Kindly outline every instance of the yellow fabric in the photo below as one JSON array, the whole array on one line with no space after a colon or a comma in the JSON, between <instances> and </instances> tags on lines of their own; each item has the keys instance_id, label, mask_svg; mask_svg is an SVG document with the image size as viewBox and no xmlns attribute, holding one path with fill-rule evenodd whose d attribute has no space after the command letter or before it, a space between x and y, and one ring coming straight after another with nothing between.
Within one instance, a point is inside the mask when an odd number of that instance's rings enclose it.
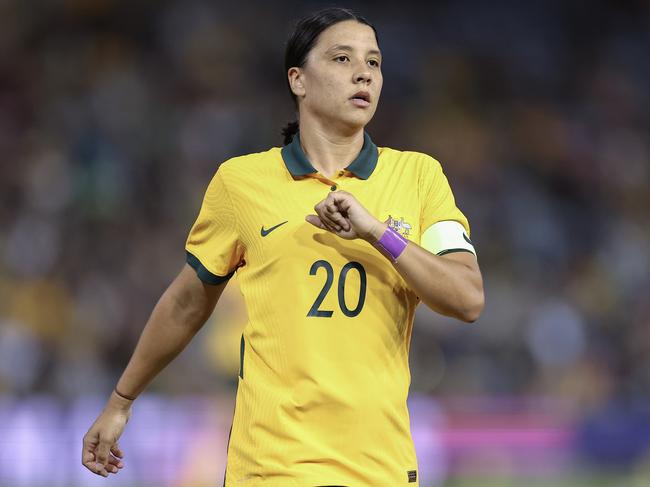
<instances>
[{"instance_id":1,"label":"yellow fabric","mask_svg":"<svg viewBox=\"0 0 650 487\"><path fill-rule=\"evenodd\" d=\"M462 224L467 232L468 236L470 235L470 230L468 222L463 213L456 207L455 200L447 179L442 170L442 168L438 161L428 156L423 157L429 162L425 164L425 172L422 176L421 186L425 192L424 199L424 205L421 218L421 228L425 231L432 225L440 221L447 220L455 220Z\"/></svg>"},{"instance_id":2,"label":"yellow fabric","mask_svg":"<svg viewBox=\"0 0 650 487\"><path fill-rule=\"evenodd\" d=\"M423 229L437 221L455 219L467 226L467 220L456 207L447 182L437 161L423 154L380 148L377 166L367 180L345 170L331 178L316 174L294 178L285 165L279 148L235 158L222 163L208 188L200 214L187 240L186 249L214 276L225 276L236 269L249 317L243 333L244 351L228 454L225 486L274 487L338 485L352 487L417 486L418 482L408 482L408 471L418 470L406 403L410 380L408 357L414 314L419 301L387 259L364 240L347 241L311 225L304 218L335 186L353 194L371 213L417 244Z\"/></svg>"},{"instance_id":3,"label":"yellow fabric","mask_svg":"<svg viewBox=\"0 0 650 487\"><path fill-rule=\"evenodd\" d=\"M220 171L218 171L208 186L199 215L191 231L185 248L194 255L209 272L219 276L228 274L240 264L243 257L243 250L238 221L239 217L234 209Z\"/></svg>"}]
</instances>

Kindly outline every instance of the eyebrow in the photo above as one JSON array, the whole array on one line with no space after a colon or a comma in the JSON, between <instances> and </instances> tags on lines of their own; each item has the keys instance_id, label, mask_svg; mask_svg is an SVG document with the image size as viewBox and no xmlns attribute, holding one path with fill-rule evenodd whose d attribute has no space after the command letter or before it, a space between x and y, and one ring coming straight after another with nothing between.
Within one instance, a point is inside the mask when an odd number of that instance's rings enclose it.
<instances>
[{"instance_id":1,"label":"eyebrow","mask_svg":"<svg viewBox=\"0 0 650 487\"><path fill-rule=\"evenodd\" d=\"M354 51L354 47L347 45L341 45L337 44L328 49L326 52L329 53L336 51L342 50L350 52ZM369 51L368 50L368 54L372 54L381 56L381 52L379 50L373 49Z\"/></svg>"}]
</instances>

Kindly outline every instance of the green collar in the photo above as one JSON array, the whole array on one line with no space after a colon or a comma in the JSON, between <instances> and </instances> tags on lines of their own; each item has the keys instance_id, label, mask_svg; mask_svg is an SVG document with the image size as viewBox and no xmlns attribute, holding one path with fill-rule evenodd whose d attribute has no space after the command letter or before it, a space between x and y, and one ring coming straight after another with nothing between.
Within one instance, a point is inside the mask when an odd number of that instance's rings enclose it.
<instances>
[{"instance_id":1,"label":"green collar","mask_svg":"<svg viewBox=\"0 0 650 487\"><path fill-rule=\"evenodd\" d=\"M300 143L299 133L295 133L292 142L281 149L281 154L287 168L292 176L304 176L308 174L316 173L317 171L311 164L304 153ZM353 173L361 179L367 179L371 175L375 168L378 160L378 151L377 147L372 141L368 134L364 131L364 141L363 146L359 154L354 161L345 168Z\"/></svg>"}]
</instances>

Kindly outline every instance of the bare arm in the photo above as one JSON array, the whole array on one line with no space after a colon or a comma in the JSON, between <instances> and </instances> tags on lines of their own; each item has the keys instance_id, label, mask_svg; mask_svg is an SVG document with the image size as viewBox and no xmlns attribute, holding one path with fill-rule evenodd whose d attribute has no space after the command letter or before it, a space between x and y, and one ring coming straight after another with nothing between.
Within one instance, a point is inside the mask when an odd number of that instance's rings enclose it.
<instances>
[{"instance_id":1,"label":"bare arm","mask_svg":"<svg viewBox=\"0 0 650 487\"><path fill-rule=\"evenodd\" d=\"M137 397L161 370L182 351L210 316L226 284L211 286L202 282L191 267L186 264L182 270L163 294L154 309L143 331L133 354L117 385L117 390L126 396Z\"/></svg>"},{"instance_id":2,"label":"bare arm","mask_svg":"<svg viewBox=\"0 0 650 487\"><path fill-rule=\"evenodd\" d=\"M394 264L395 268L411 288L429 308L441 314L459 319L466 322L473 322L477 320L484 307L484 295L482 278L476 257L470 252L460 252L439 256L432 253L412 242L410 242ZM378 240L386 229L387 224L381 224L368 240L373 244Z\"/></svg>"},{"instance_id":3,"label":"bare arm","mask_svg":"<svg viewBox=\"0 0 650 487\"><path fill-rule=\"evenodd\" d=\"M133 398L137 397L163 368L183 350L211 314L227 283L214 286L203 283L189 265L185 266L163 294L154 309L143 331L133 354L117 385L119 393ZM106 477L110 473L117 473L122 466L121 459L123 455L117 443L130 416L131 406L133 402L113 392L102 412L86 434L83 441L82 464L93 472Z\"/></svg>"}]
</instances>

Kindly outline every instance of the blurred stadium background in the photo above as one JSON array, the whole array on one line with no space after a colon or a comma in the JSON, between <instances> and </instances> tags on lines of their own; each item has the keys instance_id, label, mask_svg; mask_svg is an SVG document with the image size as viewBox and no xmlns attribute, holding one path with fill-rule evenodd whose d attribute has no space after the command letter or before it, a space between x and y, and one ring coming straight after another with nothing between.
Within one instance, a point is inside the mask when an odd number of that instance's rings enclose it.
<instances>
[{"instance_id":1,"label":"blurred stadium background","mask_svg":"<svg viewBox=\"0 0 650 487\"><path fill-rule=\"evenodd\" d=\"M411 349L412 389L410 404L422 487L507 486L650 486L650 3L646 1L461 1L348 3L378 26L384 58L385 84L379 110L368 131L379 145L426 152L441 160L462 209L469 216L485 279L487 307L479 323L467 326L419 308ZM246 319L235 279L200 335L138 401L123 440L127 467L108 482L87 472L79 463L81 440L118 377L157 298L184 263L184 239L198 211L203 193L220 160L281 144L280 127L293 116L282 69L284 41L296 17L330 4L316 2L269 2L60 0L40 1L0 0L0 487L155 486L192 487L221 485L236 382L240 331Z\"/></svg>"}]
</instances>

